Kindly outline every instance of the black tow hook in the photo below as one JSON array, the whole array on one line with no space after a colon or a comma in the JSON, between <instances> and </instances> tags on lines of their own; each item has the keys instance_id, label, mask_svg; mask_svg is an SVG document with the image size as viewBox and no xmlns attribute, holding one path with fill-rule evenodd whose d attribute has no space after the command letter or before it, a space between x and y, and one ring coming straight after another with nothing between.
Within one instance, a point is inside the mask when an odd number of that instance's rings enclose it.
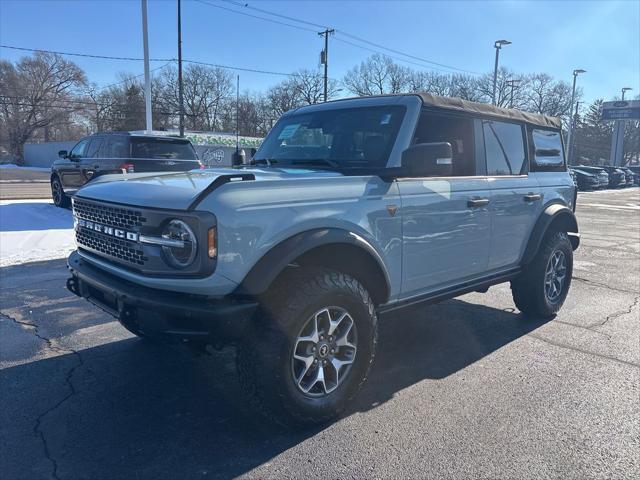
<instances>
[{"instance_id":1,"label":"black tow hook","mask_svg":"<svg viewBox=\"0 0 640 480\"><path fill-rule=\"evenodd\" d=\"M66 286L69 291L75 295L80 297L81 296L79 290L78 281L76 277L69 277L66 282Z\"/></svg>"}]
</instances>

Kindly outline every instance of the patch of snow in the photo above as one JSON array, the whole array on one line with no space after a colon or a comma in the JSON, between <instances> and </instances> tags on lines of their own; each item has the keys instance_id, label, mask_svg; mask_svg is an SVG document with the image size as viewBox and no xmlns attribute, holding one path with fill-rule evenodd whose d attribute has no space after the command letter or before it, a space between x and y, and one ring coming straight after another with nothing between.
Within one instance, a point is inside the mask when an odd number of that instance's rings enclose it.
<instances>
[{"instance_id":1,"label":"patch of snow","mask_svg":"<svg viewBox=\"0 0 640 480\"><path fill-rule=\"evenodd\" d=\"M8 168L24 170L37 171L48 172L52 171L50 167L37 167L23 166L19 166L15 164L0 164L0 168Z\"/></svg>"},{"instance_id":2,"label":"patch of snow","mask_svg":"<svg viewBox=\"0 0 640 480\"><path fill-rule=\"evenodd\" d=\"M8 200L0 202L0 267L38 261L65 258L75 249L75 238L73 228L73 218L70 210L55 207L50 200Z\"/></svg>"}]
</instances>

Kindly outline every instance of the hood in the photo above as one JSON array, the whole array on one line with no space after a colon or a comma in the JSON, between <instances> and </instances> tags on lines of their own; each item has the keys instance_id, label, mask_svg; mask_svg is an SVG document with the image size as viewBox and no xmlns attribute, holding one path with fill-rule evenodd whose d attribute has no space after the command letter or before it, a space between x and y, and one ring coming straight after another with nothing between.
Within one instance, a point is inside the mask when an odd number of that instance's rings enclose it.
<instances>
[{"instance_id":1,"label":"hood","mask_svg":"<svg viewBox=\"0 0 640 480\"><path fill-rule=\"evenodd\" d=\"M577 174L579 174L587 176L591 176L595 177L597 175L595 174L590 172L584 171L586 170L576 169L575 168L571 170Z\"/></svg>"},{"instance_id":2,"label":"hood","mask_svg":"<svg viewBox=\"0 0 640 480\"><path fill-rule=\"evenodd\" d=\"M165 172L104 175L99 177L82 187L75 195L82 198L143 207L168 208L185 211L202 194L212 191L217 188L224 188L224 184L232 177L239 181L244 176L251 179L245 181L281 181L298 178L342 176L339 172L323 170L292 168L252 168L234 169L228 168L197 170L186 172Z\"/></svg>"}]
</instances>

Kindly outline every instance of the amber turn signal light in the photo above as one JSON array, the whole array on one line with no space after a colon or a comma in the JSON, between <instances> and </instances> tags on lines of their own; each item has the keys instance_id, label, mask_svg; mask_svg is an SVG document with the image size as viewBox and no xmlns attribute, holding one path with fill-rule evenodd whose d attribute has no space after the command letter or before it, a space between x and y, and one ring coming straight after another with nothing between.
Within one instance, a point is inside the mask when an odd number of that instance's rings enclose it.
<instances>
[{"instance_id":1,"label":"amber turn signal light","mask_svg":"<svg viewBox=\"0 0 640 480\"><path fill-rule=\"evenodd\" d=\"M215 259L217 255L217 231L216 227L211 227L208 231L208 236L207 234L208 242L208 254L209 258Z\"/></svg>"}]
</instances>

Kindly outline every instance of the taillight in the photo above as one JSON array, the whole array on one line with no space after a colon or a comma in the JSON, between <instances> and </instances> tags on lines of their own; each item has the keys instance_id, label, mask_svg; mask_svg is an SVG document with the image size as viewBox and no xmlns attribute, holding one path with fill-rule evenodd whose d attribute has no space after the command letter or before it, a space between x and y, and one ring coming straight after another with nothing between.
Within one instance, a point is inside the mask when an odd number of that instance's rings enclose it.
<instances>
[{"instance_id":1,"label":"taillight","mask_svg":"<svg viewBox=\"0 0 640 480\"><path fill-rule=\"evenodd\" d=\"M133 173L135 172L135 168L134 164L130 163L123 163L119 168L122 172L123 173Z\"/></svg>"}]
</instances>

